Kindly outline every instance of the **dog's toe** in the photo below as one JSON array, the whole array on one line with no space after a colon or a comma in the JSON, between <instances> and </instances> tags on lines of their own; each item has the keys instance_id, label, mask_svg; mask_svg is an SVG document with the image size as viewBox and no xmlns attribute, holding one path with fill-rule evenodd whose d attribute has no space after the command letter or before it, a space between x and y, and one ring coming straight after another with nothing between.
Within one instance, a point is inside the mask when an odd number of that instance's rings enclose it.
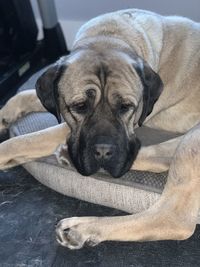
<instances>
[{"instance_id":1,"label":"dog's toe","mask_svg":"<svg viewBox=\"0 0 200 267\"><path fill-rule=\"evenodd\" d=\"M83 222L80 222L82 218L72 218L70 219L65 219L59 222L56 228L56 238L59 244L63 246L67 247L71 249L78 249L82 248L85 244L89 246L93 246L97 245L100 241L99 235L96 231L94 227L93 223L86 222L85 223L83 218Z\"/></svg>"},{"instance_id":2,"label":"dog's toe","mask_svg":"<svg viewBox=\"0 0 200 267\"><path fill-rule=\"evenodd\" d=\"M67 230L60 232L56 232L56 238L59 244L65 247L67 247L71 249L79 249L84 245L84 241L81 237L81 236L74 232L73 230L67 229Z\"/></svg>"}]
</instances>

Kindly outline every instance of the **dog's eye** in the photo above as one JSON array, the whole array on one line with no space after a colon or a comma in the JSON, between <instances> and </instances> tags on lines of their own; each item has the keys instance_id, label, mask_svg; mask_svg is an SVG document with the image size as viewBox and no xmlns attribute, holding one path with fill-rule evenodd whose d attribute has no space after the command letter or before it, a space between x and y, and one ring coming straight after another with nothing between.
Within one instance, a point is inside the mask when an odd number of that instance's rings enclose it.
<instances>
[{"instance_id":1,"label":"dog's eye","mask_svg":"<svg viewBox=\"0 0 200 267\"><path fill-rule=\"evenodd\" d=\"M85 102L79 102L81 103L77 103L72 105L72 109L76 112L80 114L83 114L87 112L88 108L88 104Z\"/></svg>"},{"instance_id":2,"label":"dog's eye","mask_svg":"<svg viewBox=\"0 0 200 267\"><path fill-rule=\"evenodd\" d=\"M119 110L120 114L124 114L128 112L132 107L133 109L133 106L131 104L127 103L122 103L121 105L120 103Z\"/></svg>"}]
</instances>

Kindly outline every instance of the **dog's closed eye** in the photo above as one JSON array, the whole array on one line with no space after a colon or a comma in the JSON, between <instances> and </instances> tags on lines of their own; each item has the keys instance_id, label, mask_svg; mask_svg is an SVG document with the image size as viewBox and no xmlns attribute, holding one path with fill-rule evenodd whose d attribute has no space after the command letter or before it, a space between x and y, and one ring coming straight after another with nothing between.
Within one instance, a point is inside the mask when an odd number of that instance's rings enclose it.
<instances>
[{"instance_id":1,"label":"dog's closed eye","mask_svg":"<svg viewBox=\"0 0 200 267\"><path fill-rule=\"evenodd\" d=\"M84 114L88 111L89 107L88 103L86 102L88 101L83 101L85 102L81 102L72 104L71 108L72 110L73 111L74 111L79 114Z\"/></svg>"},{"instance_id":2,"label":"dog's closed eye","mask_svg":"<svg viewBox=\"0 0 200 267\"><path fill-rule=\"evenodd\" d=\"M122 103L118 106L118 110L121 115L122 115L130 111L131 110L135 109L135 106L133 104L129 103Z\"/></svg>"}]
</instances>

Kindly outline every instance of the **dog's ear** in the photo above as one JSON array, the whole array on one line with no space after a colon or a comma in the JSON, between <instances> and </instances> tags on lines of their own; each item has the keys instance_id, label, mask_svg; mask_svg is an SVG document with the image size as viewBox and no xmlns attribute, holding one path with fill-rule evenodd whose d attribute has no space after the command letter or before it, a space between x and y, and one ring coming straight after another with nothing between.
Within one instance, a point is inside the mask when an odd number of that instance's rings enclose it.
<instances>
[{"instance_id":1,"label":"dog's ear","mask_svg":"<svg viewBox=\"0 0 200 267\"><path fill-rule=\"evenodd\" d=\"M163 87L163 83L159 75L155 72L153 70L146 62L141 62L143 63L136 66L134 66L134 67L138 74L142 82L143 86L143 109L137 125L141 126L148 115L152 112L154 104L158 99L162 91Z\"/></svg>"},{"instance_id":2,"label":"dog's ear","mask_svg":"<svg viewBox=\"0 0 200 267\"><path fill-rule=\"evenodd\" d=\"M52 66L43 73L37 81L36 84L36 92L38 97L45 108L56 117L59 123L61 122L61 117L59 108L58 97L58 83L61 76L63 72L66 67L63 63L62 65L62 60L60 60Z\"/></svg>"}]
</instances>

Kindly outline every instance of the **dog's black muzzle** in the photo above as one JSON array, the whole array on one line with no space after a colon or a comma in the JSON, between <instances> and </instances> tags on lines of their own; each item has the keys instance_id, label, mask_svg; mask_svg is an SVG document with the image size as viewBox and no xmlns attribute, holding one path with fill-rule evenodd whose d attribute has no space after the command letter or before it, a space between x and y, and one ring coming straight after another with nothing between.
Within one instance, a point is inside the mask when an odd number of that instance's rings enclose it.
<instances>
[{"instance_id":1,"label":"dog's black muzzle","mask_svg":"<svg viewBox=\"0 0 200 267\"><path fill-rule=\"evenodd\" d=\"M83 175L87 176L95 173L101 168L102 168L116 178L121 176L127 172L130 168L133 162L137 155L138 151L140 147L140 143L138 139L134 136L128 139L123 126L118 122L113 123L106 119L96 122L90 120L90 123L85 123L82 127L79 138L79 142L75 142L75 136L72 135L68 143L69 151L70 156L74 165L79 172Z\"/></svg>"}]
</instances>

